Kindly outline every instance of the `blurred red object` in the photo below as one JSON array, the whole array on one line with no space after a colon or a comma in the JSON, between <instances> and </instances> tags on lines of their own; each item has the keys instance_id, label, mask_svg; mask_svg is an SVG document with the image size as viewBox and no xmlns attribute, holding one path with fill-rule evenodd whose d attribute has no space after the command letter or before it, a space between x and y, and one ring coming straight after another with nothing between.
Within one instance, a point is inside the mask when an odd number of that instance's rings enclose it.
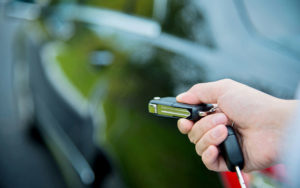
<instances>
[{"instance_id":1,"label":"blurred red object","mask_svg":"<svg viewBox=\"0 0 300 188\"><path fill-rule=\"evenodd\" d=\"M279 182L285 182L285 180L286 174L284 165L280 164L268 168L260 171L258 172L266 176ZM240 188L240 185L237 176L235 172L221 172L220 174L223 184L225 188ZM243 175L245 182L247 186L251 185L251 174L243 173Z\"/></svg>"},{"instance_id":2,"label":"blurred red object","mask_svg":"<svg viewBox=\"0 0 300 188\"><path fill-rule=\"evenodd\" d=\"M220 173L223 184L225 188L239 188L241 187L236 174L235 172L222 172ZM245 181L245 182L247 186L248 182L246 178ZM245 178L244 174L243 172L243 175Z\"/></svg>"}]
</instances>

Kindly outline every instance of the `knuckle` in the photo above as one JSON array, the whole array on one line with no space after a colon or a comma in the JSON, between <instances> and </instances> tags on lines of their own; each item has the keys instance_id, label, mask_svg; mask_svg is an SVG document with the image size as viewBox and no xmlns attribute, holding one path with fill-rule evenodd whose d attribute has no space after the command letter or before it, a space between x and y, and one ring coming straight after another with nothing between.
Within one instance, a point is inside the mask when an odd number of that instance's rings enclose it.
<instances>
[{"instance_id":1,"label":"knuckle","mask_svg":"<svg viewBox=\"0 0 300 188\"><path fill-rule=\"evenodd\" d=\"M196 128L198 133L200 134L198 135L204 135L209 129L213 127L213 123L212 118L213 120L213 115L210 115L201 119L195 124L195 128Z\"/></svg>"},{"instance_id":2,"label":"knuckle","mask_svg":"<svg viewBox=\"0 0 300 188\"><path fill-rule=\"evenodd\" d=\"M210 120L208 120L212 117L208 116L206 117L204 117L197 122L197 125L200 132L203 133L204 130L205 132L207 124L209 124Z\"/></svg>"},{"instance_id":3,"label":"knuckle","mask_svg":"<svg viewBox=\"0 0 300 188\"><path fill-rule=\"evenodd\" d=\"M199 155L202 155L206 147L208 146L205 142L203 138L197 142L196 145L197 150Z\"/></svg>"},{"instance_id":4,"label":"knuckle","mask_svg":"<svg viewBox=\"0 0 300 188\"><path fill-rule=\"evenodd\" d=\"M195 144L192 133L190 133L189 132L188 137L191 143Z\"/></svg>"},{"instance_id":5,"label":"knuckle","mask_svg":"<svg viewBox=\"0 0 300 188\"><path fill-rule=\"evenodd\" d=\"M220 115L217 113L207 116L205 124L206 125L202 127L205 128L207 130L209 130L215 126L216 124L215 118Z\"/></svg>"},{"instance_id":6,"label":"knuckle","mask_svg":"<svg viewBox=\"0 0 300 188\"><path fill-rule=\"evenodd\" d=\"M209 133L208 137L207 134L203 136L203 138L198 142L203 146L208 146L210 142L211 138Z\"/></svg>"},{"instance_id":7,"label":"knuckle","mask_svg":"<svg viewBox=\"0 0 300 188\"><path fill-rule=\"evenodd\" d=\"M215 140L216 139L213 135L212 130L208 135L209 140Z\"/></svg>"},{"instance_id":8,"label":"knuckle","mask_svg":"<svg viewBox=\"0 0 300 188\"><path fill-rule=\"evenodd\" d=\"M202 152L201 152L198 144L196 144L195 147L196 152L200 157L202 154Z\"/></svg>"},{"instance_id":9,"label":"knuckle","mask_svg":"<svg viewBox=\"0 0 300 188\"><path fill-rule=\"evenodd\" d=\"M200 140L201 140L208 130L213 126L210 119L212 117L208 117L201 119L201 120L194 124L193 128L191 130L188 134L188 136L191 142L195 144Z\"/></svg>"},{"instance_id":10,"label":"knuckle","mask_svg":"<svg viewBox=\"0 0 300 188\"><path fill-rule=\"evenodd\" d=\"M205 134L205 126L208 126L205 124L203 125L200 126L200 125L197 126L200 137L201 137ZM198 138L200 139L202 138Z\"/></svg>"},{"instance_id":11,"label":"knuckle","mask_svg":"<svg viewBox=\"0 0 300 188\"><path fill-rule=\"evenodd\" d=\"M191 90L197 90L201 85L201 83L200 83L193 85L191 88Z\"/></svg>"},{"instance_id":12,"label":"knuckle","mask_svg":"<svg viewBox=\"0 0 300 188\"><path fill-rule=\"evenodd\" d=\"M219 91L220 93L224 93L225 91L225 93L231 89L229 88L232 88L235 84L236 82L234 80L230 79L221 79L223 80L219 80L218 83Z\"/></svg>"},{"instance_id":13,"label":"knuckle","mask_svg":"<svg viewBox=\"0 0 300 188\"><path fill-rule=\"evenodd\" d=\"M227 78L225 79L223 79L219 81L220 83L228 85L234 82L232 81L234 80Z\"/></svg>"}]
</instances>

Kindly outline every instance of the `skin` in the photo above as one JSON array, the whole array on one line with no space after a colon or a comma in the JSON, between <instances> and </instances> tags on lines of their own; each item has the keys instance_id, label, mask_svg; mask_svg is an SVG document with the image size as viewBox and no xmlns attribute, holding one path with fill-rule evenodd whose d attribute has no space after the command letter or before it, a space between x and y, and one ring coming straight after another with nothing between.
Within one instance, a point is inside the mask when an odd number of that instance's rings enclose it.
<instances>
[{"instance_id":1,"label":"skin","mask_svg":"<svg viewBox=\"0 0 300 188\"><path fill-rule=\"evenodd\" d=\"M280 140L283 136L286 121L290 118L299 101L291 100L284 100L271 96L247 86L229 79L225 79L219 81L199 84L195 85L186 92L179 95L176 98L178 102L189 104L212 103L218 104L218 112L207 116L195 122L184 119L178 120L178 128L181 133L187 134L190 141L195 144L196 151L199 156L202 156L202 160L208 169L215 171L228 171L224 160L219 154L218 145L224 141L227 136L227 132L226 125L231 125L232 121L234 122L234 129L238 132L245 162L244 172L263 169L275 164L280 153Z\"/></svg>"}]
</instances>

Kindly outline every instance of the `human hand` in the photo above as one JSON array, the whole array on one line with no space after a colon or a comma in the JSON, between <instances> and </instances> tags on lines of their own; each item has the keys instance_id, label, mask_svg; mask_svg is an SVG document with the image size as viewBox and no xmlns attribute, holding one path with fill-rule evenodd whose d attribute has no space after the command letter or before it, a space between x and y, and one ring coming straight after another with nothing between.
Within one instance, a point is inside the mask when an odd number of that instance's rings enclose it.
<instances>
[{"instance_id":1,"label":"human hand","mask_svg":"<svg viewBox=\"0 0 300 188\"><path fill-rule=\"evenodd\" d=\"M178 127L181 133L187 134L191 142L195 144L196 151L198 155L202 156L202 160L208 169L215 171L228 171L225 160L220 156L217 146L223 142L227 136L227 130L225 126L231 123L233 120L235 129L239 133L241 146L244 155L245 165L243 171L247 172L267 168L276 162L279 153L280 141L286 121L290 116L297 105L297 101L293 100L284 100L276 98L247 86L229 79L194 85L191 89L186 92L181 94L176 98L178 102L189 104L212 103L218 104L219 112L207 116L194 123L186 119L180 119L178 122Z\"/></svg>"}]
</instances>

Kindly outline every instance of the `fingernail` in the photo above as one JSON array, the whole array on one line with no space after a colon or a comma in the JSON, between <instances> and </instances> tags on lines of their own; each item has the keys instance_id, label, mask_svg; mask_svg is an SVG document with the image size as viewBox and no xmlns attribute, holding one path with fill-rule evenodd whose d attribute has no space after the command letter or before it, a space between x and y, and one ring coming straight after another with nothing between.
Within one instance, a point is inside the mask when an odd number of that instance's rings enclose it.
<instances>
[{"instance_id":1,"label":"fingernail","mask_svg":"<svg viewBox=\"0 0 300 188\"><path fill-rule=\"evenodd\" d=\"M185 92L180 94L175 98L180 99L187 93Z\"/></svg>"},{"instance_id":2,"label":"fingernail","mask_svg":"<svg viewBox=\"0 0 300 188\"><path fill-rule=\"evenodd\" d=\"M215 114L212 120L215 126L216 125L221 124L225 124L226 122L226 116L222 113L217 113L219 114Z\"/></svg>"},{"instance_id":3,"label":"fingernail","mask_svg":"<svg viewBox=\"0 0 300 188\"><path fill-rule=\"evenodd\" d=\"M213 130L212 135L214 138L218 138L222 135L222 131L221 127L217 127Z\"/></svg>"}]
</instances>

